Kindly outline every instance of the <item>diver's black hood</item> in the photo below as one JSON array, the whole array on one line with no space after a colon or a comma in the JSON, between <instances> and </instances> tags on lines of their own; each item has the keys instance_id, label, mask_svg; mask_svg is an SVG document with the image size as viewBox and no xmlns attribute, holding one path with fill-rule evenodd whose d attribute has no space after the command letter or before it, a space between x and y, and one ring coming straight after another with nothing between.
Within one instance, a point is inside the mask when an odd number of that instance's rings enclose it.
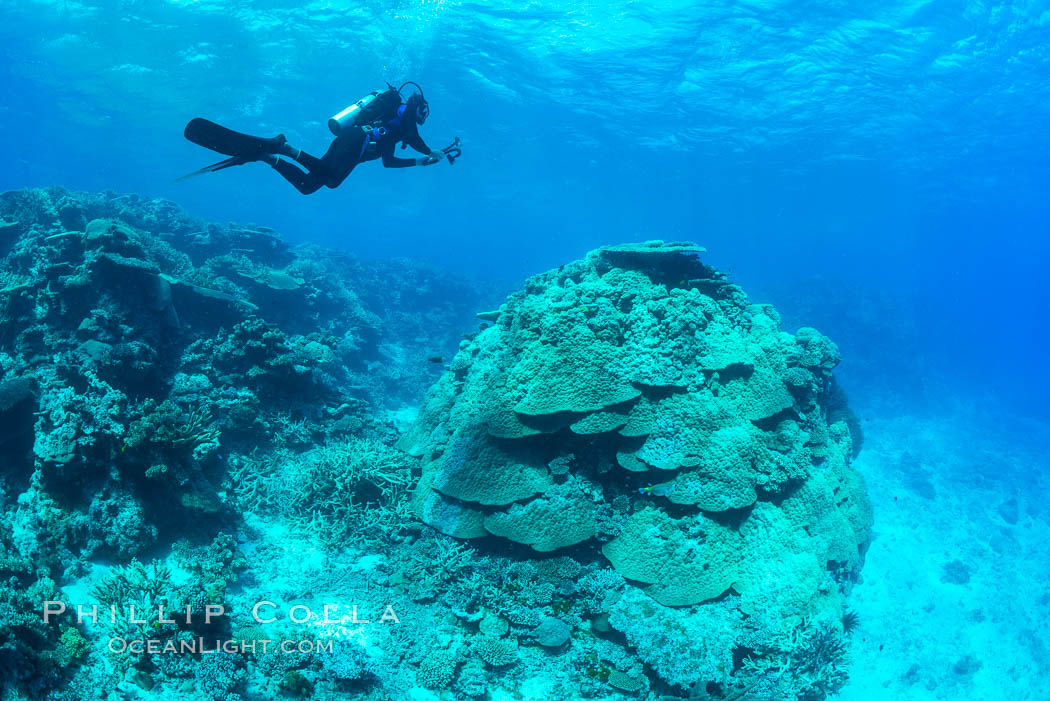
<instances>
[{"instance_id":1,"label":"diver's black hood","mask_svg":"<svg viewBox=\"0 0 1050 701\"><path fill-rule=\"evenodd\" d=\"M421 93L413 93L406 102L406 110L416 122L418 124L423 124L429 115L429 105Z\"/></svg>"}]
</instances>

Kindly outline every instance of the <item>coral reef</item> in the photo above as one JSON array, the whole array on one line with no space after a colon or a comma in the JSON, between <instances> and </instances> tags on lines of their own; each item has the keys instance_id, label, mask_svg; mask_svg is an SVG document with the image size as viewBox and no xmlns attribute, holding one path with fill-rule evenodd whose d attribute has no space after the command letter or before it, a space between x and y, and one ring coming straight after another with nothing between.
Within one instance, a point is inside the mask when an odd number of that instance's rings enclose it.
<instances>
[{"instance_id":1,"label":"coral reef","mask_svg":"<svg viewBox=\"0 0 1050 701\"><path fill-rule=\"evenodd\" d=\"M252 226L207 224L193 218L168 201L49 188L0 194L0 480L4 552L23 554L11 562L2 591L5 635L0 640L0 665L12 694L66 693L69 698L94 698L102 687L149 689L185 685L201 697L231 699L251 695L259 673L295 692L319 686L320 660L256 667L237 657L189 658L145 652L115 655L105 650L105 636L125 635L167 643L198 635L231 636L230 620L204 626L131 625L121 620L84 629L39 623L39 600L62 597L57 584L74 587L88 603L147 609L161 604L200 613L205 605L244 601L231 588L245 569L246 516L254 512L279 519L338 550L354 543L397 541L411 523L406 501L410 461L389 445L396 438L398 413L410 409L441 370L429 357L450 353L484 297L473 284L406 260L367 265L345 254L310 246L291 247L273 230ZM85 646L95 646L82 670Z\"/></svg>"},{"instance_id":2,"label":"coral reef","mask_svg":"<svg viewBox=\"0 0 1050 701\"><path fill-rule=\"evenodd\" d=\"M49 625L41 617L41 601L65 601L53 580L27 557L18 552L11 529L6 524L0 524L0 638L0 695L14 698L18 693L37 696L66 682L72 669L80 665L86 652L84 637L77 628L66 624L61 626Z\"/></svg>"},{"instance_id":3,"label":"coral reef","mask_svg":"<svg viewBox=\"0 0 1050 701\"><path fill-rule=\"evenodd\" d=\"M682 688L715 684L726 690L746 688L757 674L741 660L772 657L772 642L810 629L814 621L840 621L845 596L859 572L870 537L871 513L862 478L851 465L860 429L831 373L841 358L834 344L811 327L785 334L772 307L749 302L741 290L700 259L704 249L689 243L652 242L599 249L581 260L532 278L497 311L485 315L493 324L462 344L448 371L433 388L418 421L400 444L422 460L422 476L412 502L415 513L433 528L455 538L501 538L544 552L566 549L585 558L602 557L631 584L619 602L604 602L609 624L624 634L633 649L666 682ZM537 636L560 645L546 618ZM809 692L795 679L785 683L806 699Z\"/></svg>"},{"instance_id":4,"label":"coral reef","mask_svg":"<svg viewBox=\"0 0 1050 701\"><path fill-rule=\"evenodd\" d=\"M811 328L785 334L772 307L752 303L687 242L612 246L530 280L499 309L481 313L478 332L460 335L490 303L473 285L409 261L369 262L311 246L292 247L266 227L200 223L167 201L49 189L0 194L0 618L0 675L11 698L98 699L189 697L230 701L261 698L605 698L818 699L841 688L853 619L844 604L869 542L870 510L852 459L860 446L859 424L832 373L839 359L835 345ZM40 599L141 611L183 611L187 620L121 617L43 624L38 613ZM249 648L177 655L156 651L206 638ZM116 653L106 645L114 637L155 645ZM249 614L264 597L279 612L268 622ZM309 612L302 620L289 613L296 602ZM265 647L277 641L295 643L290 651ZM417 420L413 408L433 384Z\"/></svg>"},{"instance_id":5,"label":"coral reef","mask_svg":"<svg viewBox=\"0 0 1050 701\"><path fill-rule=\"evenodd\" d=\"M10 485L26 490L31 484L66 513L66 523L91 509L94 522L64 525L65 536L49 537L67 551L52 553L66 562L74 551L132 556L187 519L214 521L231 511L224 483L229 479L228 456L282 447L294 452L370 431L379 438L392 432L375 420L388 408L398 408L434 371L424 358L452 340L453 318L466 317L472 292L463 284L405 264L403 279L387 269L389 297L371 296L368 306L354 293L364 266L316 248L292 249L270 230L242 226L219 227L195 221L170 203L123 196L74 193L54 189L7 192L0 197L0 218L11 223L2 251L5 286L0 292L0 442L4 447L1 472ZM115 520L124 522L105 531L126 534L127 542L68 536ZM431 324L449 330L444 340L411 343ZM448 303L459 296L465 301L459 310ZM400 308L398 293L413 307ZM426 294L441 297L427 306Z\"/></svg>"}]
</instances>

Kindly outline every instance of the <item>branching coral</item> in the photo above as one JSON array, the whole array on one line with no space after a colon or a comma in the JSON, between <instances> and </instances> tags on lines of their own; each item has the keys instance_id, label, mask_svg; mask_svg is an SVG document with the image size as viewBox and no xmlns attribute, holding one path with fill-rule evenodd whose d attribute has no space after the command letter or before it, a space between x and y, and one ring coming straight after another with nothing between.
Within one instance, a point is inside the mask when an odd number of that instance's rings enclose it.
<instances>
[{"instance_id":1,"label":"branching coral","mask_svg":"<svg viewBox=\"0 0 1050 701\"><path fill-rule=\"evenodd\" d=\"M196 687L200 697L214 701L235 701L241 698L238 692L243 685L247 677L244 667L244 660L241 656L224 652L203 656L200 663L195 668Z\"/></svg>"},{"instance_id":2,"label":"branching coral","mask_svg":"<svg viewBox=\"0 0 1050 701\"><path fill-rule=\"evenodd\" d=\"M221 434L210 407L205 405L181 406L170 400L166 400L147 412L143 417L131 424L125 441L126 449L149 448L173 449L178 453L188 454L198 459L218 448Z\"/></svg>"},{"instance_id":3,"label":"branching coral","mask_svg":"<svg viewBox=\"0 0 1050 701\"><path fill-rule=\"evenodd\" d=\"M443 689L448 687L454 679L457 662L455 654L447 650L434 650L419 664L418 681L424 687L432 689Z\"/></svg>"},{"instance_id":4,"label":"branching coral","mask_svg":"<svg viewBox=\"0 0 1050 701\"><path fill-rule=\"evenodd\" d=\"M491 667L501 667L513 664L519 659L517 643L512 640L483 635L475 636L473 647L475 654Z\"/></svg>"},{"instance_id":5,"label":"branching coral","mask_svg":"<svg viewBox=\"0 0 1050 701\"><path fill-rule=\"evenodd\" d=\"M108 636L129 641L148 641L152 639L166 639L178 634L174 626L159 623L161 606L170 612L178 608L178 604L169 599L172 593L171 572L167 567L156 561L147 566L137 560L133 560L127 567L115 567L93 587L91 595L99 604L98 623ZM136 664L145 653L110 654L110 662L122 673Z\"/></svg>"},{"instance_id":6,"label":"branching coral","mask_svg":"<svg viewBox=\"0 0 1050 701\"><path fill-rule=\"evenodd\" d=\"M399 566L399 576L406 584L412 598L419 600L434 598L441 591L451 586L458 580L480 597L485 598L486 577L477 569L483 560L479 559L475 550L468 545L444 536L438 535L416 541L403 551Z\"/></svg>"},{"instance_id":7,"label":"branching coral","mask_svg":"<svg viewBox=\"0 0 1050 701\"><path fill-rule=\"evenodd\" d=\"M157 607L164 604L171 593L171 570L157 560L147 565L134 558L126 567L116 567L95 585L91 593L101 606L107 609L114 608L120 612L115 621L110 616L104 616L99 619L120 630L125 630L124 625L141 627L133 629L140 634L148 634L155 630L151 622L143 624L131 624L128 620L131 616L126 615L133 606L137 612L134 617L138 618L145 614L156 613Z\"/></svg>"},{"instance_id":8,"label":"branching coral","mask_svg":"<svg viewBox=\"0 0 1050 701\"><path fill-rule=\"evenodd\" d=\"M736 689L740 699L778 698L802 701L821 701L838 692L846 683L848 672L848 645L845 636L833 626L805 621L770 644L744 658L740 679L747 681Z\"/></svg>"},{"instance_id":9,"label":"branching coral","mask_svg":"<svg viewBox=\"0 0 1050 701\"><path fill-rule=\"evenodd\" d=\"M352 543L397 541L412 518L408 510L407 492L411 477L408 459L404 454L375 439L352 438L321 447L300 456L286 452L270 458L239 459L232 467L231 481L242 504L250 508L270 509L289 518L301 528L320 537L328 546L339 547Z\"/></svg>"}]
</instances>

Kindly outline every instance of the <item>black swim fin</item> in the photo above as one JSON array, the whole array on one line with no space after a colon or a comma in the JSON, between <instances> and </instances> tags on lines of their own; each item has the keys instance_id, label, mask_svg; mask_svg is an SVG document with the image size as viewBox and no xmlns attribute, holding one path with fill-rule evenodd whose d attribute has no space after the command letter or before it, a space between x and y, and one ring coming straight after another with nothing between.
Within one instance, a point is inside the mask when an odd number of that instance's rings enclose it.
<instances>
[{"instance_id":1,"label":"black swim fin","mask_svg":"<svg viewBox=\"0 0 1050 701\"><path fill-rule=\"evenodd\" d=\"M259 160L264 155L278 153L287 141L283 134L272 138L260 138L232 130L205 119L195 118L188 123L184 131L185 137L192 142L214 151L233 157L239 157L247 161Z\"/></svg>"},{"instance_id":2,"label":"black swim fin","mask_svg":"<svg viewBox=\"0 0 1050 701\"><path fill-rule=\"evenodd\" d=\"M215 172L226 168L243 164L247 162L245 159L235 156L210 165L182 176L171 181L173 183L182 181L192 177L211 172Z\"/></svg>"},{"instance_id":3,"label":"black swim fin","mask_svg":"<svg viewBox=\"0 0 1050 701\"><path fill-rule=\"evenodd\" d=\"M202 118L195 118L188 123L184 131L184 136L190 141L204 147L231 157L183 176L171 182L175 182L206 173L213 172L252 161L261 160L263 156L279 153L286 142L283 134L273 138L261 138L238 132Z\"/></svg>"}]
</instances>

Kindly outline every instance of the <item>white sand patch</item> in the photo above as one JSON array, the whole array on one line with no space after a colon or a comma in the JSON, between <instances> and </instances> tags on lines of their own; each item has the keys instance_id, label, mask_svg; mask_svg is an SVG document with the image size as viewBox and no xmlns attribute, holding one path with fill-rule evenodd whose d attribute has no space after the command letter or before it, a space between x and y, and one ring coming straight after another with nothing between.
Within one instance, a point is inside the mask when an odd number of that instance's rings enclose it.
<instances>
[{"instance_id":1,"label":"white sand patch","mask_svg":"<svg viewBox=\"0 0 1050 701\"><path fill-rule=\"evenodd\" d=\"M1039 464L1040 444L1045 445L1046 428L1026 426L1027 420L990 411L983 415L963 406L941 416L899 416L873 418L866 427L868 439L858 465L866 477L876 512L875 538L863 571L864 583L856 588L850 601L862 619L854 639L852 681L840 697L849 701L877 699L969 699L1022 701L1047 698L1039 681L1050 669L1050 617L1050 560L1045 543L1050 542L1045 459Z\"/></svg>"}]
</instances>

